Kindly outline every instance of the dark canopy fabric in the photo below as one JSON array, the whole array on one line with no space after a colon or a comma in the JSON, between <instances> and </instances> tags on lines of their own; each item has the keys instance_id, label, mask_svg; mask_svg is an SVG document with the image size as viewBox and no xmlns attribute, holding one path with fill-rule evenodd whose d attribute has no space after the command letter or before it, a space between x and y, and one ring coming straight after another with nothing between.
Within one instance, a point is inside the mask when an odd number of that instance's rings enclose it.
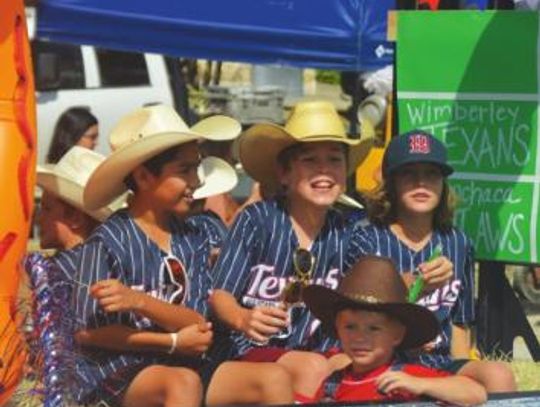
<instances>
[{"instance_id":1,"label":"dark canopy fabric","mask_svg":"<svg viewBox=\"0 0 540 407\"><path fill-rule=\"evenodd\" d=\"M393 44L386 41L386 19L388 9L395 8L395 0L39 0L37 37L62 42L99 45L107 48L153 52L174 56L232 61L237 61L347 70L375 69L393 62Z\"/></svg>"}]
</instances>

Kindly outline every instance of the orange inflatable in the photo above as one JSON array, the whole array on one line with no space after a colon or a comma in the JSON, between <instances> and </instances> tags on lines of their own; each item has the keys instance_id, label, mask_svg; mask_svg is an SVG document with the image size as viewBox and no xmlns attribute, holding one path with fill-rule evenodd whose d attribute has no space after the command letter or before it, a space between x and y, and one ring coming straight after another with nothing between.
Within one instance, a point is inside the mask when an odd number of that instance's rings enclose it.
<instances>
[{"instance_id":1,"label":"orange inflatable","mask_svg":"<svg viewBox=\"0 0 540 407\"><path fill-rule=\"evenodd\" d=\"M0 407L10 398L20 379L25 359L24 342L17 329L18 321L16 302L21 270L21 260L25 253L30 226L33 206L33 198L36 138L35 105L34 88L23 0L1 0L0 5L0 62L2 69L0 76Z\"/></svg>"}]
</instances>

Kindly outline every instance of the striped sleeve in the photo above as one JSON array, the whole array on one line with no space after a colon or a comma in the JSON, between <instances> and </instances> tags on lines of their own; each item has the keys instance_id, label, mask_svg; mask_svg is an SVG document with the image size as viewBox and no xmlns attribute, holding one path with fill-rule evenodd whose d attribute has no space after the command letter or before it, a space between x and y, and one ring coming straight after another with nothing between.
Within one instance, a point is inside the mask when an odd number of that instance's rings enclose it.
<instances>
[{"instance_id":1,"label":"striped sleeve","mask_svg":"<svg viewBox=\"0 0 540 407\"><path fill-rule=\"evenodd\" d=\"M243 292L247 283L248 277L252 263L253 256L259 243L258 236L260 229L253 220L249 209L242 211L234 223L226 239L214 269L214 289L222 289L232 293L235 297L239 297Z\"/></svg>"},{"instance_id":2,"label":"striped sleeve","mask_svg":"<svg viewBox=\"0 0 540 407\"><path fill-rule=\"evenodd\" d=\"M343 270L349 270L363 255L372 254L375 252L375 247L370 237L366 226L358 224L351 229L347 238L349 241L345 248L346 252L344 258L344 265Z\"/></svg>"},{"instance_id":3,"label":"striped sleeve","mask_svg":"<svg viewBox=\"0 0 540 407\"><path fill-rule=\"evenodd\" d=\"M119 263L110 253L101 240L97 239L93 239L85 244L81 253L78 272L74 284L73 307L75 312L76 324L76 330L81 329L91 329L106 325L117 324L122 324L124 319L117 313L105 313L97 301L90 295L90 289L92 285L101 280L113 278L117 278L119 274Z\"/></svg>"},{"instance_id":4,"label":"striped sleeve","mask_svg":"<svg viewBox=\"0 0 540 407\"><path fill-rule=\"evenodd\" d=\"M462 286L457 300L452 312L452 323L459 325L471 325L475 319L475 308L474 295L475 291L474 284L474 247L470 239L469 239L463 235L459 236L465 239L465 258L463 264L463 270L461 270Z\"/></svg>"}]
</instances>

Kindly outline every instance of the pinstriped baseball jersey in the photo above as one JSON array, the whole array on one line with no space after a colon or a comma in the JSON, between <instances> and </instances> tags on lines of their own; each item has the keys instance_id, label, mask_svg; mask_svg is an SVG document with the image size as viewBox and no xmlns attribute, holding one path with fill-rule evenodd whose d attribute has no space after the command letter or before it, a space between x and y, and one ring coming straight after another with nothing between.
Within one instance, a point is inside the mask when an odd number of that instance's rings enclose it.
<instances>
[{"instance_id":1,"label":"pinstriped baseball jersey","mask_svg":"<svg viewBox=\"0 0 540 407\"><path fill-rule=\"evenodd\" d=\"M233 294L241 305L249 308L259 305L278 306L281 300L280 295L287 282L294 277L293 253L299 245L288 214L282 202L275 200L268 200L250 205L238 216L226 241L214 270L215 275L214 288L225 290ZM327 214L324 226L309 249L315 259L315 264L310 282L336 288L343 274L343 266L351 224L346 222L342 216L334 210L330 210ZM291 329L272 339L264 346L275 346L293 349L324 350L337 345L335 341L322 333L318 323L303 304L291 310ZM239 332L233 332L232 335L236 348L232 354L241 355L251 348L257 345Z\"/></svg>"},{"instance_id":2,"label":"pinstriped baseball jersey","mask_svg":"<svg viewBox=\"0 0 540 407\"><path fill-rule=\"evenodd\" d=\"M105 313L99 305L89 294L89 286L100 280L114 278L133 289L142 291L149 295L167 301L171 292L177 289L167 276L163 259L170 254L176 257L184 264L190 285L183 304L205 315L207 311L207 297L211 284L208 266L208 257L210 248L206 232L200 228L184 223L171 223L171 253L165 253L139 228L125 209L114 214L93 233L83 246L75 282L74 307L79 329L86 328L90 329L115 324L120 324L137 329L153 331L163 331L160 327L146 319L129 312L117 313ZM80 401L89 400L107 379L122 377L127 372L139 371L143 368L158 361L157 357L146 354L111 352L104 349L84 352L83 356L76 359L77 374L85 381L76 398ZM192 365L195 361L184 358L176 360L175 364Z\"/></svg>"},{"instance_id":3,"label":"pinstriped baseball jersey","mask_svg":"<svg viewBox=\"0 0 540 407\"><path fill-rule=\"evenodd\" d=\"M417 303L426 307L435 313L441 325L441 333L435 342L435 351L418 356L422 364L436 368L444 368L451 360L450 354L451 324L468 326L474 322L475 315L474 300L474 249L471 240L462 232L453 227L449 232L433 231L431 238L424 248L416 252L406 245L387 227L370 225L360 230L352 239L351 245L354 249L357 257L363 254L374 254L391 258L401 273L414 270L431 256L436 246L440 244L442 248L442 255L446 256L454 265L454 275L446 285L421 298ZM409 354L408 358L413 358L413 354Z\"/></svg>"},{"instance_id":4,"label":"pinstriped baseball jersey","mask_svg":"<svg viewBox=\"0 0 540 407\"><path fill-rule=\"evenodd\" d=\"M209 242L212 248L221 248L223 242L227 235L228 231L227 227L219 217L218 215L211 211L205 211L203 213L191 216L185 221L189 224L192 224L206 229L207 235L209 239Z\"/></svg>"},{"instance_id":5,"label":"pinstriped baseball jersey","mask_svg":"<svg viewBox=\"0 0 540 407\"><path fill-rule=\"evenodd\" d=\"M76 274L80 254L83 246L80 244L71 249L67 250L62 250L57 252L52 259L58 266L68 281L72 280Z\"/></svg>"}]
</instances>

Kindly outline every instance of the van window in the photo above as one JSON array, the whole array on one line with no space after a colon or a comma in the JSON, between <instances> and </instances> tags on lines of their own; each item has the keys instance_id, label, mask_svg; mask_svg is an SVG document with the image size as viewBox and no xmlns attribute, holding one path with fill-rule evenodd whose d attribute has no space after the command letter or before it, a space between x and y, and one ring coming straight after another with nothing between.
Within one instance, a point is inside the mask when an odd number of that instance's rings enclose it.
<instances>
[{"instance_id":1,"label":"van window","mask_svg":"<svg viewBox=\"0 0 540 407\"><path fill-rule=\"evenodd\" d=\"M101 79L101 86L106 87L135 86L148 85L150 82L146 62L143 54L119 51L115 51L96 48L96 53Z\"/></svg>"},{"instance_id":2,"label":"van window","mask_svg":"<svg viewBox=\"0 0 540 407\"><path fill-rule=\"evenodd\" d=\"M35 40L32 43L32 49L33 65L36 85L36 90L41 91L64 89L78 89L85 88L85 79L81 49L79 45L53 43Z\"/></svg>"}]
</instances>

